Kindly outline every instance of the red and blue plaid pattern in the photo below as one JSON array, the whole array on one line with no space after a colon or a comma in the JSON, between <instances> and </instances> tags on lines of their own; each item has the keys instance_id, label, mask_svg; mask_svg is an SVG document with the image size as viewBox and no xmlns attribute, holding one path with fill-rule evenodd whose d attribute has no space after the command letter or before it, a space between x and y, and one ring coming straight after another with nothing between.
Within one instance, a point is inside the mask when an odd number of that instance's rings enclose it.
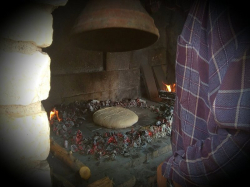
<instances>
[{"instance_id":1,"label":"red and blue plaid pattern","mask_svg":"<svg viewBox=\"0 0 250 187\"><path fill-rule=\"evenodd\" d=\"M230 181L237 176L244 169L249 168L250 164L250 36L250 28L248 22L249 17L240 17L239 11L234 11L233 7L223 5L215 1L207 1L195 1L189 13L182 32L177 41L176 66L176 101L174 111L174 117L172 135L172 146L173 154L170 158L166 159L162 167L163 176L176 182L183 186L216 186L222 181Z\"/></svg>"}]
</instances>

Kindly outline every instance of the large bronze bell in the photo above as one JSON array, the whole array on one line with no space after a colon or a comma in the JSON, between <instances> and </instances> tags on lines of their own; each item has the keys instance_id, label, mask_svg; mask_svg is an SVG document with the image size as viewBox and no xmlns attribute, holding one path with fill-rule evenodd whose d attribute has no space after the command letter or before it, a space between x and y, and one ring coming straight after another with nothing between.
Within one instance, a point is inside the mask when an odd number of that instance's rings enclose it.
<instances>
[{"instance_id":1,"label":"large bronze bell","mask_svg":"<svg viewBox=\"0 0 250 187\"><path fill-rule=\"evenodd\" d=\"M159 37L159 32L155 25L154 26L154 21L146 11L141 4L139 0L90 0L86 6L81 13L72 29L71 37L72 41L75 45L84 49L89 50L108 52L119 52L136 50L141 49L147 47L151 45L157 41Z\"/></svg>"}]
</instances>

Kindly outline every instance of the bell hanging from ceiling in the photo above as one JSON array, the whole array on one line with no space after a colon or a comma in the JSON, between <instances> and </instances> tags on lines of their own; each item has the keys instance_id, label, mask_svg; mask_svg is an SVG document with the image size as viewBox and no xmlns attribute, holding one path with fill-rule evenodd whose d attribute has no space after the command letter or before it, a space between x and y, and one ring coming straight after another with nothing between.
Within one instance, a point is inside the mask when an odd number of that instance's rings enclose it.
<instances>
[{"instance_id":1,"label":"bell hanging from ceiling","mask_svg":"<svg viewBox=\"0 0 250 187\"><path fill-rule=\"evenodd\" d=\"M144 48L149 46L153 44L158 40L159 36L159 32L155 25L154 26L154 21L142 6L139 0L89 0L88 4L87 4L76 21L76 23L73 27L71 34L71 40L73 44L81 48L88 50L108 52L120 52L136 50Z\"/></svg>"}]
</instances>

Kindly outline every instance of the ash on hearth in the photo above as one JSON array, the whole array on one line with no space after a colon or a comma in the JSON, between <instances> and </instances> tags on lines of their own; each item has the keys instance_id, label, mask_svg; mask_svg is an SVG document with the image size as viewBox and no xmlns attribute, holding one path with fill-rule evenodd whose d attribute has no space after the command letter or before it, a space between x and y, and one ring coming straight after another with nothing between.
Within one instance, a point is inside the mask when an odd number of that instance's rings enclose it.
<instances>
[{"instance_id":1,"label":"ash on hearth","mask_svg":"<svg viewBox=\"0 0 250 187\"><path fill-rule=\"evenodd\" d=\"M54 134L64 139L66 148L69 147L71 151L86 155L95 155L97 160L105 159L106 160L115 160L117 155L122 155L125 157L129 157L133 153L133 149L142 149L152 142L159 138L171 135L173 108L173 102L163 103L157 107L153 105L148 106L146 101L142 99L127 99L125 100L113 102L109 100L105 101L94 100L84 101L76 101L69 104L63 104L55 105L52 110L55 115L50 115L50 119L51 129ZM85 120L92 117L92 114L103 107L119 106L126 108L138 107L146 109L157 114L157 117L154 124L147 126L141 127L135 130L133 126L132 128L126 132L105 131L104 133L96 132L92 133L89 137L83 136L83 134L79 127L84 124Z\"/></svg>"}]
</instances>

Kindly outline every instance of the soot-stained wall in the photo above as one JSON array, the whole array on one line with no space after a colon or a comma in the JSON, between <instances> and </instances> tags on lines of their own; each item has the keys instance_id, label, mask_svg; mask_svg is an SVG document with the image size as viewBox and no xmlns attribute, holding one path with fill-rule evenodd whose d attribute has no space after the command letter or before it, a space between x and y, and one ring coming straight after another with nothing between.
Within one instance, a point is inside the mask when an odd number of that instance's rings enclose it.
<instances>
[{"instance_id":1,"label":"soot-stained wall","mask_svg":"<svg viewBox=\"0 0 250 187\"><path fill-rule=\"evenodd\" d=\"M160 66L162 67L168 83L173 83L175 79L175 61L176 43L177 37L181 31L186 17L182 15L175 9L169 9L163 3L155 12L149 12L154 20L155 24L159 31L160 37L156 43L146 48L138 50L118 53L107 53L84 50L75 46L70 43L70 32L75 20L86 5L88 1L76 0L69 0L66 6L60 7L53 11L53 42L51 46L43 50L49 54L51 59L51 88L48 99L42 102L47 111L54 105L59 103L93 99L104 100L110 99L114 101L118 101L127 98L148 97L144 91L145 86L142 79L140 67L141 62L146 60L151 67ZM145 6L145 1L141 1L143 6Z\"/></svg>"}]
</instances>

